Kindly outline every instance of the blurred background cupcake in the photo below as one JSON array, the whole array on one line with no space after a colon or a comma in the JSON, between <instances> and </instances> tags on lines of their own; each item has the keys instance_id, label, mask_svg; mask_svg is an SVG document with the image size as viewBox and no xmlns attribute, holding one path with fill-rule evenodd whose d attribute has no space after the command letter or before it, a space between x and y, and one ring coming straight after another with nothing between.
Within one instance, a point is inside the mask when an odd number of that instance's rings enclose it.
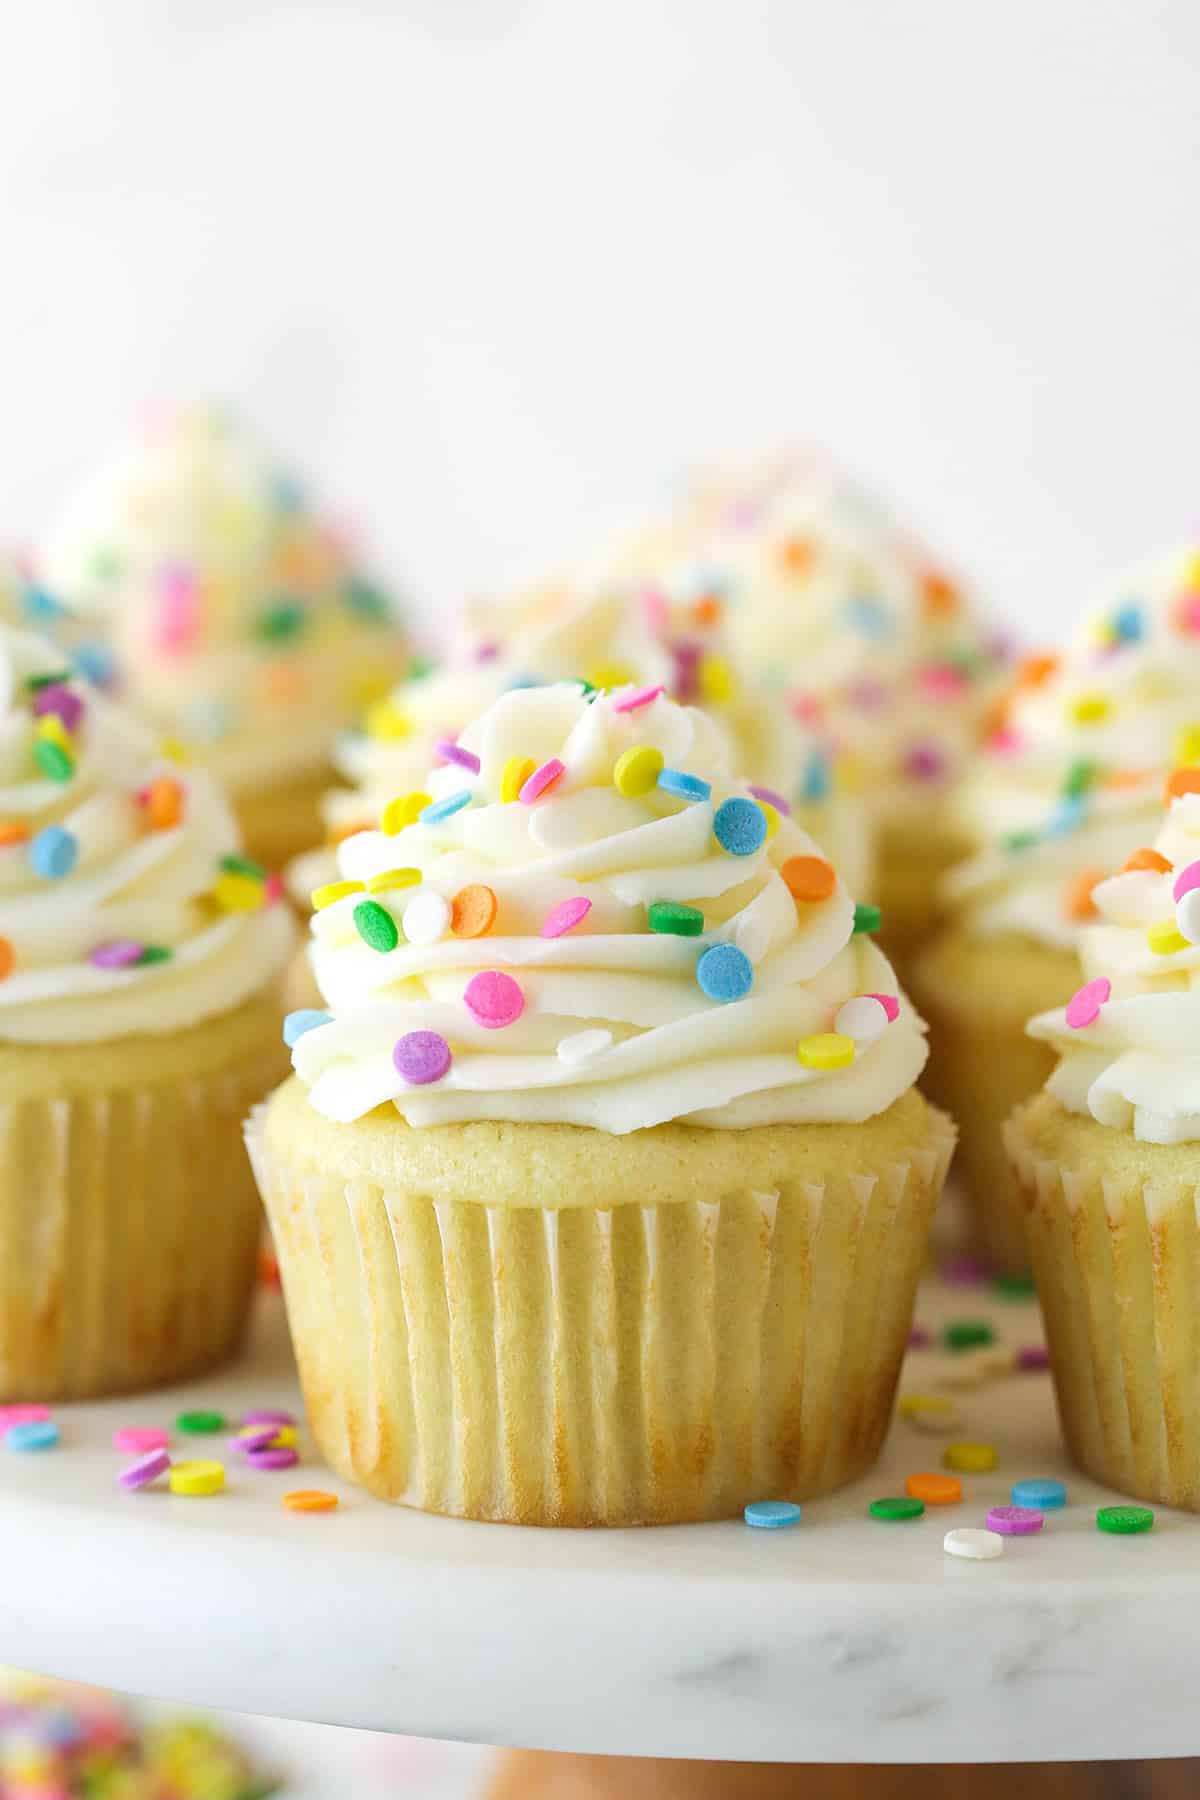
<instances>
[{"instance_id":1,"label":"blurred background cupcake","mask_svg":"<svg viewBox=\"0 0 1200 1800\"><path fill-rule=\"evenodd\" d=\"M86 674L117 694L219 777L233 798L247 850L273 867L320 839L320 796L330 783L333 739L406 667L408 651L394 604L363 572L344 533L317 513L296 477L273 462L219 407L160 411L67 502L41 547L34 609L66 612L53 625Z\"/></svg>"}]
</instances>

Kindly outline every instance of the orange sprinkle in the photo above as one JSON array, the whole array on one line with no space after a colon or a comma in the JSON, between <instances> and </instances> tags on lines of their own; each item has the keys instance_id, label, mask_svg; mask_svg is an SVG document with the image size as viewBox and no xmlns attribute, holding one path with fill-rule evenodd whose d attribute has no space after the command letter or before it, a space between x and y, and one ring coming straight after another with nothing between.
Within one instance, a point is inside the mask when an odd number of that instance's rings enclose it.
<instances>
[{"instance_id":1,"label":"orange sprinkle","mask_svg":"<svg viewBox=\"0 0 1200 1800\"><path fill-rule=\"evenodd\" d=\"M1169 873L1173 867L1172 863L1153 848L1143 847L1133 852L1124 865L1122 872L1137 871L1149 871L1161 873Z\"/></svg>"},{"instance_id":2,"label":"orange sprinkle","mask_svg":"<svg viewBox=\"0 0 1200 1800\"><path fill-rule=\"evenodd\" d=\"M268 1287L278 1287L280 1283L280 1274L278 1260L270 1249L263 1245L258 1252L257 1277L260 1285Z\"/></svg>"},{"instance_id":3,"label":"orange sprinkle","mask_svg":"<svg viewBox=\"0 0 1200 1800\"><path fill-rule=\"evenodd\" d=\"M932 617L946 617L958 610L960 599L957 586L944 575L936 571L929 571L922 577L921 590L925 612Z\"/></svg>"},{"instance_id":4,"label":"orange sprinkle","mask_svg":"<svg viewBox=\"0 0 1200 1800\"><path fill-rule=\"evenodd\" d=\"M721 601L718 597L711 595L706 595L697 600L692 609L694 622L703 625L712 625L717 623L721 617L722 605Z\"/></svg>"},{"instance_id":5,"label":"orange sprinkle","mask_svg":"<svg viewBox=\"0 0 1200 1800\"><path fill-rule=\"evenodd\" d=\"M15 952L10 941L0 936L0 980L6 979L12 971L15 965Z\"/></svg>"},{"instance_id":6,"label":"orange sprinkle","mask_svg":"<svg viewBox=\"0 0 1200 1800\"><path fill-rule=\"evenodd\" d=\"M780 872L785 883L796 900L813 903L827 899L834 891L837 879L834 867L823 859L811 856L793 856L782 865Z\"/></svg>"},{"instance_id":7,"label":"orange sprinkle","mask_svg":"<svg viewBox=\"0 0 1200 1800\"><path fill-rule=\"evenodd\" d=\"M1200 767L1182 767L1174 770L1167 778L1164 790L1164 799L1166 803L1179 796L1192 793L1200 792Z\"/></svg>"},{"instance_id":8,"label":"orange sprinkle","mask_svg":"<svg viewBox=\"0 0 1200 1800\"><path fill-rule=\"evenodd\" d=\"M1057 671L1060 665L1060 657L1053 653L1034 653L1026 656L1020 660L1016 673L1016 685L1021 688L1036 688L1045 684Z\"/></svg>"},{"instance_id":9,"label":"orange sprinkle","mask_svg":"<svg viewBox=\"0 0 1200 1800\"><path fill-rule=\"evenodd\" d=\"M962 1483L957 1477L936 1472L921 1472L907 1477L905 1484L906 1493L930 1505L949 1505L957 1503L962 1497Z\"/></svg>"},{"instance_id":10,"label":"orange sprinkle","mask_svg":"<svg viewBox=\"0 0 1200 1800\"><path fill-rule=\"evenodd\" d=\"M30 836L29 828L26 824L16 821L0 822L0 847L5 847L27 842Z\"/></svg>"},{"instance_id":11,"label":"orange sprinkle","mask_svg":"<svg viewBox=\"0 0 1200 1800\"><path fill-rule=\"evenodd\" d=\"M1092 890L1096 884L1105 878L1103 871L1093 868L1088 868L1080 872L1067 886L1063 899L1064 916L1073 921L1084 922L1095 918L1098 910L1092 898Z\"/></svg>"},{"instance_id":12,"label":"orange sprinkle","mask_svg":"<svg viewBox=\"0 0 1200 1800\"><path fill-rule=\"evenodd\" d=\"M793 577L800 578L808 573L815 559L815 547L811 539L803 536L793 536L784 541L779 550L779 559L787 574Z\"/></svg>"},{"instance_id":13,"label":"orange sprinkle","mask_svg":"<svg viewBox=\"0 0 1200 1800\"><path fill-rule=\"evenodd\" d=\"M148 822L153 830L163 830L171 828L180 823L183 813L184 792L180 783L171 777L160 777L150 784L142 797Z\"/></svg>"},{"instance_id":14,"label":"orange sprinkle","mask_svg":"<svg viewBox=\"0 0 1200 1800\"><path fill-rule=\"evenodd\" d=\"M451 904L451 930L456 937L475 938L487 934L495 920L497 905L496 895L491 888L483 884L472 883L459 890L453 897Z\"/></svg>"},{"instance_id":15,"label":"orange sprinkle","mask_svg":"<svg viewBox=\"0 0 1200 1800\"><path fill-rule=\"evenodd\" d=\"M306 696L310 685L306 672L298 665L282 663L268 666L262 671L260 679L263 696L270 703L282 705L297 703Z\"/></svg>"},{"instance_id":16,"label":"orange sprinkle","mask_svg":"<svg viewBox=\"0 0 1200 1800\"><path fill-rule=\"evenodd\" d=\"M338 1495L322 1490L295 1490L283 1495L283 1504L286 1509L298 1512L313 1513L331 1512L339 1506Z\"/></svg>"},{"instance_id":17,"label":"orange sprinkle","mask_svg":"<svg viewBox=\"0 0 1200 1800\"><path fill-rule=\"evenodd\" d=\"M1151 772L1133 769L1118 769L1110 772L1104 777L1102 785L1109 789L1118 790L1134 789L1143 785L1151 778Z\"/></svg>"}]
</instances>

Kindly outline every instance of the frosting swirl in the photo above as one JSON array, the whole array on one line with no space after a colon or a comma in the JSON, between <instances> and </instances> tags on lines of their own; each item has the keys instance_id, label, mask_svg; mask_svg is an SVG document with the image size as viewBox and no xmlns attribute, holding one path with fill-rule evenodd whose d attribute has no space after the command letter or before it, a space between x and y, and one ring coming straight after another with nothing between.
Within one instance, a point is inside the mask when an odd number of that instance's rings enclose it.
<instances>
[{"instance_id":1,"label":"frosting swirl","mask_svg":"<svg viewBox=\"0 0 1200 1800\"><path fill-rule=\"evenodd\" d=\"M209 776L165 761L146 727L126 717L63 666L63 653L36 637L5 628L0 637L0 1039L36 1043L74 1043L177 1030L236 1006L268 985L287 958L293 935L289 917L266 873L241 858L231 814Z\"/></svg>"},{"instance_id":2,"label":"frosting swirl","mask_svg":"<svg viewBox=\"0 0 1200 1800\"><path fill-rule=\"evenodd\" d=\"M678 1118L709 1127L865 1119L883 1110L913 1083L926 1058L923 1030L869 936L870 909L856 909L835 871L797 824L733 779L722 737L703 713L633 687L591 696L569 683L507 692L458 738L454 759L428 776L430 803L412 823L403 800L392 805L381 829L346 838L338 852L342 883L314 897L312 965L332 1018L304 1019L292 1058L318 1112L349 1121L388 1101L414 1126L483 1119L577 1123L619 1134Z\"/></svg>"}]
</instances>

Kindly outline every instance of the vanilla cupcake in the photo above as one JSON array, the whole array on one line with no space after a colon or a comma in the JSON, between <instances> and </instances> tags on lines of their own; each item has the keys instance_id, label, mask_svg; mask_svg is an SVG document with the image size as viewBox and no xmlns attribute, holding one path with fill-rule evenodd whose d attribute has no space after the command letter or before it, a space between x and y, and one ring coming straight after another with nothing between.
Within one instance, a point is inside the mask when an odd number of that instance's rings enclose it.
<instances>
[{"instance_id":1,"label":"vanilla cupcake","mask_svg":"<svg viewBox=\"0 0 1200 1800\"><path fill-rule=\"evenodd\" d=\"M925 1059L924 1033L833 867L794 821L735 782L711 720L643 689L585 696L577 683L509 691L465 731L423 788L432 797L412 823L353 836L339 846L341 882L317 897L312 958L326 1007L288 1020L296 1074L252 1120L248 1140L275 1237L310 1421L332 1467L381 1497L452 1515L540 1524L626 1524L734 1516L750 1498L826 1493L869 1467L885 1434L932 1210L952 1144L951 1128L913 1086Z\"/></svg>"},{"instance_id":2,"label":"vanilla cupcake","mask_svg":"<svg viewBox=\"0 0 1200 1800\"><path fill-rule=\"evenodd\" d=\"M0 629L0 1257L0 1401L74 1398L137 1389L197 1372L232 1351L241 1332L254 1279L259 1213L240 1143L241 1117L279 1075L277 981L293 939L290 916L261 870L244 858L226 805L207 775L163 761L152 735L63 667L63 654L42 639Z\"/></svg>"},{"instance_id":3,"label":"vanilla cupcake","mask_svg":"<svg viewBox=\"0 0 1200 1800\"><path fill-rule=\"evenodd\" d=\"M1173 801L1153 851L1093 890L1100 922L1085 930L1082 949L1086 981L1066 1006L1032 1020L1030 1034L1059 1058L1043 1092L1017 1109L1006 1130L1006 1144L1022 1194L1065 1436L1074 1459L1092 1476L1131 1495L1200 1511L1200 1403L1196 1280L1200 1207L1200 767L1177 770L1167 785Z\"/></svg>"},{"instance_id":4,"label":"vanilla cupcake","mask_svg":"<svg viewBox=\"0 0 1200 1800\"><path fill-rule=\"evenodd\" d=\"M979 849L946 878L943 893L951 921L920 957L910 977L914 995L933 1032L927 1091L954 1114L977 1247L993 1264L1014 1272L1028 1267L1024 1229L1002 1145L1002 1124L1014 1106L1039 1088L1053 1067L1049 1050L1024 1032L1028 1017L1065 1003L1081 982L1078 949L1081 933L1094 914L1092 888L1153 836L1159 816L1162 779L1173 758L1200 755L1200 556L1195 550L1175 555L1117 587L1115 600L1084 626L1075 645L1062 655L1028 658L1003 709L1003 721L960 790L958 813Z\"/></svg>"},{"instance_id":5,"label":"vanilla cupcake","mask_svg":"<svg viewBox=\"0 0 1200 1800\"><path fill-rule=\"evenodd\" d=\"M339 532L314 513L303 490L215 409L184 411L163 418L97 473L70 503L44 546L41 571L52 594L71 615L54 634L72 648L86 674L103 668L116 693L218 776L232 796L249 851L274 867L321 838L320 799L331 781L330 756L335 738L406 667L407 653L391 604L359 570Z\"/></svg>"}]
</instances>

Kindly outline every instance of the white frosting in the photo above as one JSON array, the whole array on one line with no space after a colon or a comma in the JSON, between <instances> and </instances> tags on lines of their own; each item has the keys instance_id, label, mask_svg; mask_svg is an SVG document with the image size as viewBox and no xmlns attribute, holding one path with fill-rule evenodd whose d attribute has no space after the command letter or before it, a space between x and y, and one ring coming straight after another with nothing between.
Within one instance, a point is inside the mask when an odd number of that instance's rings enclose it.
<instances>
[{"instance_id":1,"label":"white frosting","mask_svg":"<svg viewBox=\"0 0 1200 1800\"><path fill-rule=\"evenodd\" d=\"M1194 866L1200 879L1200 795L1188 794L1174 801L1154 848L1172 865L1168 872L1140 869L1124 871L1097 886L1093 896L1102 921L1082 932L1083 963L1088 980L1108 980L1111 994L1091 1021L1072 1028L1070 1007L1038 1016L1029 1025L1031 1035L1052 1045L1061 1059L1047 1086L1072 1112L1089 1113L1104 1125L1129 1130L1144 1141L1166 1144L1200 1139L1200 941L1200 908L1175 901L1174 890L1185 870ZM1183 926L1193 939L1156 951L1149 933Z\"/></svg>"},{"instance_id":2,"label":"white frosting","mask_svg":"<svg viewBox=\"0 0 1200 1800\"><path fill-rule=\"evenodd\" d=\"M314 914L313 971L334 1019L300 1037L292 1055L316 1108L330 1119L351 1120L390 1100L413 1126L477 1119L578 1123L620 1134L676 1118L711 1127L864 1119L884 1110L913 1083L926 1058L923 1028L903 998L896 1021L858 1045L850 1065L827 1071L800 1065L797 1042L830 1031L842 1003L862 994L899 992L891 968L869 937L854 934L854 906L840 881L822 901L796 902L779 871L792 856L820 856L812 840L785 816L775 836L748 855L730 854L713 834L716 808L747 790L732 779L722 738L705 714L660 698L632 713L619 711L623 694L586 698L575 684L509 691L460 736L460 745L481 759L478 775L456 766L437 768L422 786L437 798L469 791L470 804L441 822L351 836L338 849L342 877L365 885L390 869L418 871L412 886L346 894ZM658 786L638 797L619 793L612 776L619 755L639 744L657 747L667 765L712 784L710 797L686 801ZM477 1023L463 997L471 978L487 970L514 976L525 1000L517 1022L497 1031ZM754 981L746 997L724 1003L707 998L696 979L698 958L717 944L733 944L749 959ZM396 1041L413 1032L437 1032L453 1051L449 1072L435 1085L407 1086L392 1060ZM513 757L565 763L565 774L534 804L500 800L503 771ZM495 894L496 918L485 936L457 937L445 921L455 895L479 883ZM685 938L649 929L648 907L677 901L703 912L703 934ZM400 935L394 949L377 951L360 937L355 911L370 899L383 908ZM585 920L560 937L541 935L550 909L580 895L592 903Z\"/></svg>"},{"instance_id":3,"label":"white frosting","mask_svg":"<svg viewBox=\"0 0 1200 1800\"><path fill-rule=\"evenodd\" d=\"M256 911L223 911L212 897L221 873L221 858L236 854L239 842L228 809L209 776L164 761L150 732L74 678L65 690L83 709L69 734L74 770L65 780L44 773L34 756L41 722L34 710L38 689L30 681L63 669L63 653L37 637L0 630L0 825L7 840L0 849L0 930L8 972L0 982L0 1039L36 1043L87 1042L178 1030L236 1006L266 986L279 972L293 943L293 930L284 905L265 903ZM143 795L159 779L175 781L180 791L179 823L155 830ZM165 959L124 967L98 965L92 954L120 942L167 952ZM67 834L77 856L69 871L57 878L40 867L46 832Z\"/></svg>"}]
</instances>

